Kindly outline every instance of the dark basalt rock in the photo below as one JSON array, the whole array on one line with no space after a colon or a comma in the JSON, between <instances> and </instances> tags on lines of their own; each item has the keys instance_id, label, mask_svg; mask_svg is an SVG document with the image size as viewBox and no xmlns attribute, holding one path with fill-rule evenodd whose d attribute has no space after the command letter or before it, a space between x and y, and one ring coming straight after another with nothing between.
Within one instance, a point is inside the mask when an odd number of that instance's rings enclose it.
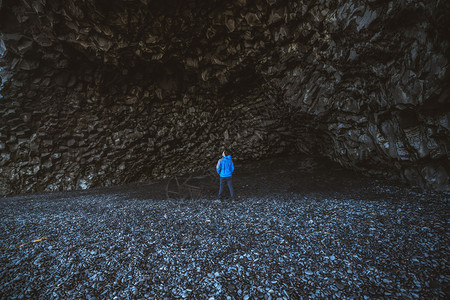
<instances>
[{"instance_id":1,"label":"dark basalt rock","mask_svg":"<svg viewBox=\"0 0 450 300\"><path fill-rule=\"evenodd\" d=\"M449 4L444 1L306 1L168 1L103 1L11 0L0 2L0 75L2 79L0 94L0 194L50 190L66 190L131 182L195 171L213 166L220 146L231 147L236 160L256 159L290 151L322 155L365 174L403 180L427 188L449 191L449 129L450 75L448 69L450 37Z\"/></svg>"}]
</instances>

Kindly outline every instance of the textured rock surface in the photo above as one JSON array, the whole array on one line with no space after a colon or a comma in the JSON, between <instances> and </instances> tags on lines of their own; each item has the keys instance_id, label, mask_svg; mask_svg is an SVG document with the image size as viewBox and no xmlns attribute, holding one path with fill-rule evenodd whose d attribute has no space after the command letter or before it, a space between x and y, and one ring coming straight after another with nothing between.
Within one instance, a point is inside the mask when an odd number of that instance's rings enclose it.
<instances>
[{"instance_id":1,"label":"textured rock surface","mask_svg":"<svg viewBox=\"0 0 450 300\"><path fill-rule=\"evenodd\" d=\"M324 155L345 166L368 174L404 180L422 187L449 190L449 129L450 74L448 70L449 52L449 4L444 1L276 1L164 1L99 1L11 0L0 2L0 75L2 79L0 102L0 194L47 190L65 190L111 185L188 172L213 166L219 148L224 145L231 147L237 160L255 159L291 150Z\"/></svg>"}]
</instances>

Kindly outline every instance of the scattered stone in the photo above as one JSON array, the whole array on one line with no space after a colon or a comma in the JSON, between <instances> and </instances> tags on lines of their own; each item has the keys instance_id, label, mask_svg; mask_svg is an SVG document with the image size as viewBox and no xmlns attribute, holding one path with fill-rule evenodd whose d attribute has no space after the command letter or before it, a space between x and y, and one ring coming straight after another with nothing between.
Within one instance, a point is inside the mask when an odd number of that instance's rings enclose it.
<instances>
[{"instance_id":1,"label":"scattered stone","mask_svg":"<svg viewBox=\"0 0 450 300\"><path fill-rule=\"evenodd\" d=\"M239 202L223 201L219 207L213 203L216 189L207 198L174 201L160 198L158 191L163 190L166 180L84 191L44 193L0 198L0 282L2 297L10 299L20 297L106 299L136 298L173 299L295 299L301 296L311 298L416 298L425 299L448 298L447 279L449 248L444 246L448 241L449 200L445 193L422 193L417 190L364 178L333 165L324 166L321 162L309 163L317 166L310 170L299 170L300 156L240 164L234 181L245 187L236 190L241 198ZM375 236L368 228L375 228L384 234ZM287 190L292 186L298 186L297 194ZM321 259L325 253L334 253L327 259ZM329 181L332 172L337 178Z\"/></svg>"}]
</instances>

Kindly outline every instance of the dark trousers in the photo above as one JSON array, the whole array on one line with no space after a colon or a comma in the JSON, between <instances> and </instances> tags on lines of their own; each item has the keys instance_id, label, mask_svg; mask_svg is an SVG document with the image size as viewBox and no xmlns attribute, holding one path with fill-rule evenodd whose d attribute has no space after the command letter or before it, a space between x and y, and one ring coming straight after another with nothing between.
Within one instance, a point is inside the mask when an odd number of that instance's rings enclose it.
<instances>
[{"instance_id":1,"label":"dark trousers","mask_svg":"<svg viewBox=\"0 0 450 300\"><path fill-rule=\"evenodd\" d=\"M222 195L225 184L228 184L228 186L230 193L231 199L234 199L234 190L232 184L232 177L220 177L220 186L219 190L218 199L220 199Z\"/></svg>"}]
</instances>

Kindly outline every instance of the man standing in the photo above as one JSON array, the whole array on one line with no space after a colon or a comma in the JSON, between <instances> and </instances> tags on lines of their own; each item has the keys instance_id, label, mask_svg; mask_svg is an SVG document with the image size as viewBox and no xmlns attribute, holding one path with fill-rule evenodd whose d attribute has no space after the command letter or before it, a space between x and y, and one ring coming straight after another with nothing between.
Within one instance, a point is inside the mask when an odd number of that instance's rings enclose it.
<instances>
[{"instance_id":1,"label":"man standing","mask_svg":"<svg viewBox=\"0 0 450 300\"><path fill-rule=\"evenodd\" d=\"M220 186L219 190L218 199L220 201L225 183L227 183L230 192L231 200L234 200L234 192L232 184L232 174L234 170L234 167L231 156L226 150L222 152L222 157L218 162L216 168L216 170L220 177Z\"/></svg>"}]
</instances>

